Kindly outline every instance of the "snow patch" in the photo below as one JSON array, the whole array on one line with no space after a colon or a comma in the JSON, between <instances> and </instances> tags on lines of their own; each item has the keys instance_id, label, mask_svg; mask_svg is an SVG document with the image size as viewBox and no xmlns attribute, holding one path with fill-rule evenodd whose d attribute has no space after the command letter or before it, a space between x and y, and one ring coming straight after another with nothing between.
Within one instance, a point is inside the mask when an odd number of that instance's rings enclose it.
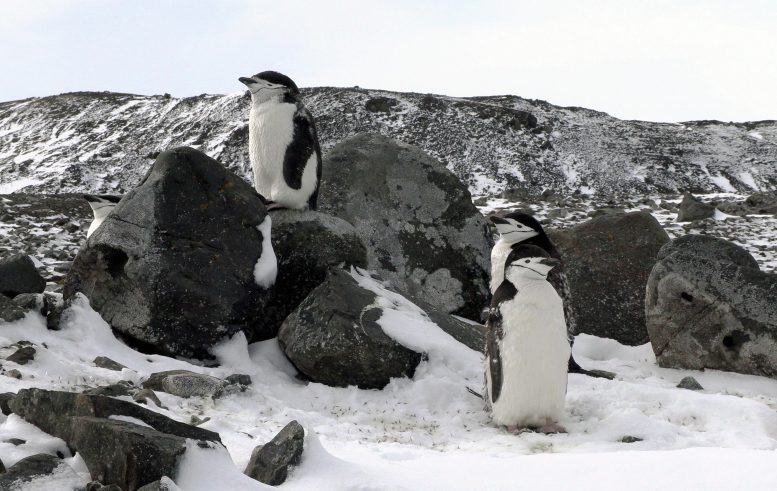
<instances>
[{"instance_id":1,"label":"snow patch","mask_svg":"<svg viewBox=\"0 0 777 491\"><path fill-rule=\"evenodd\" d=\"M255 283L259 286L266 289L272 286L275 282L278 268L277 263L277 259L271 241L271 231L272 223L271 218L268 214L260 225L257 227L262 234L263 239L262 246L262 252L254 268L254 275Z\"/></svg>"},{"instance_id":2,"label":"snow patch","mask_svg":"<svg viewBox=\"0 0 777 491\"><path fill-rule=\"evenodd\" d=\"M710 175L710 180L719 188L723 191L733 193L737 192L737 190L725 176L719 174L715 176Z\"/></svg>"},{"instance_id":3,"label":"snow patch","mask_svg":"<svg viewBox=\"0 0 777 491\"><path fill-rule=\"evenodd\" d=\"M231 459L229 454L223 446L211 443L206 446L202 447L195 440L187 440L186 450L180 462L175 482L180 489L187 491L211 491L220 489L233 491L252 490L271 490L276 488L262 484L242 473L235 465Z\"/></svg>"},{"instance_id":4,"label":"snow patch","mask_svg":"<svg viewBox=\"0 0 777 491\"><path fill-rule=\"evenodd\" d=\"M36 179L28 178L22 178L6 183L0 184L0 194L10 194L18 191L28 186L40 184L44 181Z\"/></svg>"}]
</instances>

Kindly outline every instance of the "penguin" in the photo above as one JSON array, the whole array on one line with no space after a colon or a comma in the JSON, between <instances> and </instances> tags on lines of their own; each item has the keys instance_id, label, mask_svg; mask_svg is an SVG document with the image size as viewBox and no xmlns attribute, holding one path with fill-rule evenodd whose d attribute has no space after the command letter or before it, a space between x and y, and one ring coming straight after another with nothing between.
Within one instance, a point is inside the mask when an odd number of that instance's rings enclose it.
<instances>
[{"instance_id":1,"label":"penguin","mask_svg":"<svg viewBox=\"0 0 777 491\"><path fill-rule=\"evenodd\" d=\"M561 263L537 245L524 244L512 249L504 263L505 278L494 293L486 325L485 376L486 382L485 399L493 422L513 433L528 430L550 433L566 432L558 422L563 412L567 386L567 365L571 352L562 300L555 289L547 280L547 274Z\"/></svg>"},{"instance_id":2,"label":"penguin","mask_svg":"<svg viewBox=\"0 0 777 491\"><path fill-rule=\"evenodd\" d=\"M265 71L250 77L240 77L239 81L249 88L252 102L249 117L249 155L253 171L255 188L268 204L269 209L287 208L316 210L322 167L321 151L314 119L302 103L298 87L288 76L272 71Z\"/></svg>"},{"instance_id":3,"label":"penguin","mask_svg":"<svg viewBox=\"0 0 777 491\"><path fill-rule=\"evenodd\" d=\"M506 259L514 248L529 244L537 246L544 250L552 258L562 261L561 255L544 230L541 224L531 215L523 212L513 212L500 217L491 215L490 220L496 227L499 237L492 250L491 257L491 276L490 287L492 296L504 280L504 267ZM548 274L548 282L553 286L563 302L570 343L573 344L577 329L568 280L563 269L563 262ZM577 373L594 377L613 379L615 374L600 370L585 370L576 361L571 354L567 365L570 373Z\"/></svg>"},{"instance_id":4,"label":"penguin","mask_svg":"<svg viewBox=\"0 0 777 491\"><path fill-rule=\"evenodd\" d=\"M102 224L105 219L113 210L121 199L123 196L111 195L84 195L83 197L89 204L92 209L94 216L94 218L87 232L87 239Z\"/></svg>"}]
</instances>

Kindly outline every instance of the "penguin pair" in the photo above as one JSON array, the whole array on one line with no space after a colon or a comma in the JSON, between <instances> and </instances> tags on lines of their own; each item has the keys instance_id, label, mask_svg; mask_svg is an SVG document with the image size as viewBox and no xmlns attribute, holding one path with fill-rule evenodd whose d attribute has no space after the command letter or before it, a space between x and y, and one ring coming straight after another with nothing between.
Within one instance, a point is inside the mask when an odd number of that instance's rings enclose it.
<instances>
[{"instance_id":1,"label":"penguin pair","mask_svg":"<svg viewBox=\"0 0 777 491\"><path fill-rule=\"evenodd\" d=\"M515 249L523 245L532 245L537 246L553 258L559 260L559 265L549 272L547 280L554 288L562 300L570 344L574 344L574 336L577 332L569 285L561 261L561 255L549 238L538 221L531 215L521 212L513 212L500 217L495 215L489 218L495 226L500 237L491 251L491 275L490 290L493 295L505 278L504 270L507 257ZM615 374L599 370L584 370L575 360L571 353L568 362L568 373L577 373L589 376L612 379Z\"/></svg>"},{"instance_id":2,"label":"penguin pair","mask_svg":"<svg viewBox=\"0 0 777 491\"><path fill-rule=\"evenodd\" d=\"M495 290L487 321L485 370L486 390L484 398L494 423L505 427L511 432L534 430L545 433L565 432L558 421L563 411L567 385L567 365L571 352L562 300L548 280L549 272L560 265L560 261L536 245L523 244L511 249L502 265L504 279Z\"/></svg>"},{"instance_id":3,"label":"penguin pair","mask_svg":"<svg viewBox=\"0 0 777 491\"><path fill-rule=\"evenodd\" d=\"M240 77L239 81L248 87L252 102L249 117L249 156L253 171L255 188L262 197L270 210L280 208L316 210L322 167L321 151L314 119L301 100L298 87L288 76L272 71L265 71L250 77Z\"/></svg>"}]
</instances>

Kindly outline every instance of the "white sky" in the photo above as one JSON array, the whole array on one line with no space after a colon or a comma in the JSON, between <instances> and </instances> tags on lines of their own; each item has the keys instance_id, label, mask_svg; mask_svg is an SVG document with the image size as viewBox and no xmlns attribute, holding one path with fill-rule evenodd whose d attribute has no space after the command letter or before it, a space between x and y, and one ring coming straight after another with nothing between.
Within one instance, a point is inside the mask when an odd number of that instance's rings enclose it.
<instances>
[{"instance_id":1,"label":"white sky","mask_svg":"<svg viewBox=\"0 0 777 491\"><path fill-rule=\"evenodd\" d=\"M182 96L243 90L236 78L267 69L281 70L302 86L353 86L462 96L508 94L600 110L621 118L660 121L711 119L741 121L777 118L777 0L532 0L370 1L130 0L0 0L0 101L79 90L102 90Z\"/></svg>"}]
</instances>

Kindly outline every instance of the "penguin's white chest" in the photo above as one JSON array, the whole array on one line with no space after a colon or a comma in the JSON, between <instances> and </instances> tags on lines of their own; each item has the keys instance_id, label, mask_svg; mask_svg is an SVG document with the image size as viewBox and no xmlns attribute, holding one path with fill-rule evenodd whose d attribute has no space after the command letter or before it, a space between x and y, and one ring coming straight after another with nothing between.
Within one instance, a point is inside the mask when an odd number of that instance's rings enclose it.
<instances>
[{"instance_id":1,"label":"penguin's white chest","mask_svg":"<svg viewBox=\"0 0 777 491\"><path fill-rule=\"evenodd\" d=\"M275 200L274 196L283 193L288 187L283 178L283 167L286 150L294 136L293 118L297 108L295 104L281 103L272 101L252 106L249 117L249 154L254 176L255 187L258 192L266 198Z\"/></svg>"},{"instance_id":2,"label":"penguin's white chest","mask_svg":"<svg viewBox=\"0 0 777 491\"><path fill-rule=\"evenodd\" d=\"M87 238L89 238L100 226L115 207L113 206L104 206L100 208L93 209L94 218L87 232Z\"/></svg>"},{"instance_id":3,"label":"penguin's white chest","mask_svg":"<svg viewBox=\"0 0 777 491\"><path fill-rule=\"evenodd\" d=\"M505 262L511 251L512 244L507 242L500 238L493 247L491 253L491 269L490 292L493 294L499 286L504 280L504 270Z\"/></svg>"},{"instance_id":4,"label":"penguin's white chest","mask_svg":"<svg viewBox=\"0 0 777 491\"><path fill-rule=\"evenodd\" d=\"M498 425L539 426L559 420L563 413L567 382L567 365L571 350L568 340L561 299L551 285L545 281L530 281L531 284L517 285L518 293L515 298L501 304L503 337L499 345L502 368L502 384L500 396L492 406L492 418ZM490 377L486 377L491 394Z\"/></svg>"}]
</instances>

